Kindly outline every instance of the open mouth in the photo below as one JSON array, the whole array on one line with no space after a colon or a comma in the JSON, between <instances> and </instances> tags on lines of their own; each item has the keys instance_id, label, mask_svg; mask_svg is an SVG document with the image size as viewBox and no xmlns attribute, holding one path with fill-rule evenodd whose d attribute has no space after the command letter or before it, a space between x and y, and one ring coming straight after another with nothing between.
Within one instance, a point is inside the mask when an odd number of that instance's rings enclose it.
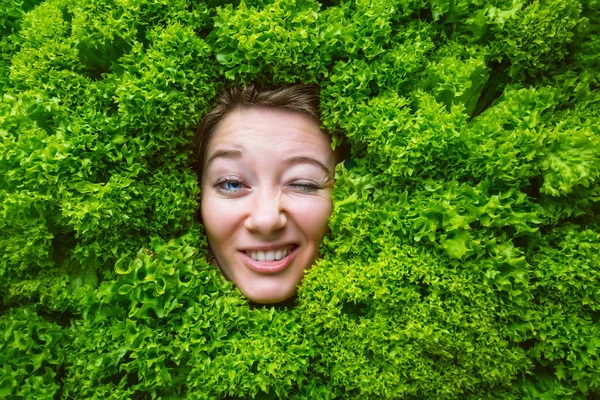
<instances>
[{"instance_id":1,"label":"open mouth","mask_svg":"<svg viewBox=\"0 0 600 400\"><path fill-rule=\"evenodd\" d=\"M253 250L239 251L245 264L254 271L267 274L274 273L284 270L292 261L298 252L299 246L294 244L286 245L279 248L265 251L261 250Z\"/></svg>"},{"instance_id":2,"label":"open mouth","mask_svg":"<svg viewBox=\"0 0 600 400\"><path fill-rule=\"evenodd\" d=\"M256 261L278 261L284 258L290 254L297 246L292 244L293 245L287 245L277 249L267 251L257 250L249 250L245 251L246 255Z\"/></svg>"}]
</instances>

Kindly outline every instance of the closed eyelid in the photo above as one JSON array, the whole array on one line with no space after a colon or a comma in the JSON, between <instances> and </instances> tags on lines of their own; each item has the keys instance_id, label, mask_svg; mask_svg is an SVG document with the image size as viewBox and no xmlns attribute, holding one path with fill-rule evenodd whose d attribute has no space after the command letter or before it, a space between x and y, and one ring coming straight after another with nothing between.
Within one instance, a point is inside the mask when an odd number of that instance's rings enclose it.
<instances>
[{"instance_id":1,"label":"closed eyelid","mask_svg":"<svg viewBox=\"0 0 600 400\"><path fill-rule=\"evenodd\" d=\"M322 192L324 190L328 190L333 187L333 183L331 179L324 180L298 179L300 180L295 180L287 184L287 187L293 192L297 192L312 193L314 194Z\"/></svg>"}]
</instances>

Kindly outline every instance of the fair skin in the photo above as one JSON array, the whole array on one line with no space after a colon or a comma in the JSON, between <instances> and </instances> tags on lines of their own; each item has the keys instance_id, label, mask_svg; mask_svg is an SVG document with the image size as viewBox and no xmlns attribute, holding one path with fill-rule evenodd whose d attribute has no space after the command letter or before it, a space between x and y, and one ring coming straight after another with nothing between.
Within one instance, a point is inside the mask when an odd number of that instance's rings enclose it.
<instances>
[{"instance_id":1,"label":"fair skin","mask_svg":"<svg viewBox=\"0 0 600 400\"><path fill-rule=\"evenodd\" d=\"M254 107L234 109L220 122L207 146L201 186L201 212L210 247L221 270L250 301L264 304L280 302L294 296L306 270L312 266L318 256L319 246L328 229L328 218L332 211L331 193L333 185L334 155L331 149L329 136L321 131L317 122L302 114L270 108Z\"/></svg>"}]
</instances>

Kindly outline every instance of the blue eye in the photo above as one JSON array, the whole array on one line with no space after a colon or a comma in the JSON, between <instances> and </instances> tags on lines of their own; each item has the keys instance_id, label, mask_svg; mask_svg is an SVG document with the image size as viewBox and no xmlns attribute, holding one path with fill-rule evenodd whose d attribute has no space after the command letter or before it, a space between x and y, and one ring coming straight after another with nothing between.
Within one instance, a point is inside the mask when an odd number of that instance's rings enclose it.
<instances>
[{"instance_id":1,"label":"blue eye","mask_svg":"<svg viewBox=\"0 0 600 400\"><path fill-rule=\"evenodd\" d=\"M223 192L230 193L236 193L244 188L244 183L240 180L228 178L218 180L215 184L214 187Z\"/></svg>"},{"instance_id":2,"label":"blue eye","mask_svg":"<svg viewBox=\"0 0 600 400\"><path fill-rule=\"evenodd\" d=\"M233 181L223 182L223 188L226 190L233 191L241 189L244 186L239 182Z\"/></svg>"}]
</instances>

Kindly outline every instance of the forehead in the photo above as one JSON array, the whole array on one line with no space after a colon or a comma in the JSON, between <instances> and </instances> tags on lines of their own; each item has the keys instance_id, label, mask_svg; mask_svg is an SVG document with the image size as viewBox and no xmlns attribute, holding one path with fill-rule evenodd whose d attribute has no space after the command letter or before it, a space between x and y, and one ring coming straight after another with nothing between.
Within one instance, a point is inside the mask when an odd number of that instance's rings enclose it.
<instances>
[{"instance_id":1,"label":"forehead","mask_svg":"<svg viewBox=\"0 0 600 400\"><path fill-rule=\"evenodd\" d=\"M302 151L312 153L318 153L323 157L329 158L333 153L330 146L330 137L321 130L318 123L309 117L302 114L273 108L256 107L244 109L239 108L232 111L218 124L207 147L207 154L214 150L228 145L250 151L254 149L270 150L274 153L285 153Z\"/></svg>"}]
</instances>

